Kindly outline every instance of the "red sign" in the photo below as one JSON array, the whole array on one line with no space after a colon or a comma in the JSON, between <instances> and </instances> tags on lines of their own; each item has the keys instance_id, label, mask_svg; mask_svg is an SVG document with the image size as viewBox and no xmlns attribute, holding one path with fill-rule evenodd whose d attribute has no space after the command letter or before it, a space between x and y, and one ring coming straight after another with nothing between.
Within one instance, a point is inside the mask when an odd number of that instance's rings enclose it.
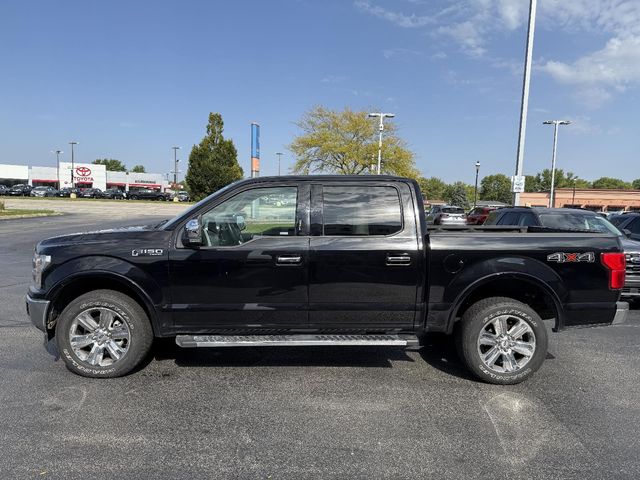
<instances>
[{"instance_id":1,"label":"red sign","mask_svg":"<svg viewBox=\"0 0 640 480\"><path fill-rule=\"evenodd\" d=\"M91 169L88 167L82 167L82 166L76 168L76 175L82 177L86 177L91 175Z\"/></svg>"}]
</instances>

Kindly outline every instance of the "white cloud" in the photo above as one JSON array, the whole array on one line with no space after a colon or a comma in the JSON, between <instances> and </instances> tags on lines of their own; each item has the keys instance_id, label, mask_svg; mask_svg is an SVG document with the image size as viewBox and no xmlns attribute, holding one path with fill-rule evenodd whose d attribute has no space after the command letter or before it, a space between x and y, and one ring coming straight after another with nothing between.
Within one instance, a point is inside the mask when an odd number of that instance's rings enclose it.
<instances>
[{"instance_id":1,"label":"white cloud","mask_svg":"<svg viewBox=\"0 0 640 480\"><path fill-rule=\"evenodd\" d=\"M358 8L377 17L388 21L400 27L407 28L418 28L434 23L432 17L412 14L410 16L400 12L395 12L376 5L372 5L370 2L362 0L358 0L354 3Z\"/></svg>"},{"instance_id":2,"label":"white cloud","mask_svg":"<svg viewBox=\"0 0 640 480\"><path fill-rule=\"evenodd\" d=\"M349 77L338 75L328 75L321 79L321 83L336 84L341 83L345 81Z\"/></svg>"},{"instance_id":3,"label":"white cloud","mask_svg":"<svg viewBox=\"0 0 640 480\"><path fill-rule=\"evenodd\" d=\"M584 56L571 63L555 61L549 61L542 65L541 70L547 73L553 78L561 83L578 86L577 95L588 102L588 106L597 107L611 98L611 91L623 91L631 85L640 84L640 36L630 36L622 38L615 37L609 40L603 49Z\"/></svg>"},{"instance_id":4,"label":"white cloud","mask_svg":"<svg viewBox=\"0 0 640 480\"><path fill-rule=\"evenodd\" d=\"M640 0L539 0L537 21L538 36L548 30L561 31L568 33L591 33L595 38L606 37L606 45L595 51L586 53L572 60L549 59L537 68L560 83L574 86L576 94L587 106L596 107L609 100L614 95L629 88L640 86ZM400 12L378 5L385 0L356 0L355 4L360 10L403 28L421 28L444 44L452 42L464 53L475 58L483 58L495 67L521 71L521 61L496 58L490 54L491 44L494 37L508 35L511 31L526 29L529 3L525 0L447 0L443 3L425 2L420 0L408 1L415 13Z\"/></svg>"}]
</instances>

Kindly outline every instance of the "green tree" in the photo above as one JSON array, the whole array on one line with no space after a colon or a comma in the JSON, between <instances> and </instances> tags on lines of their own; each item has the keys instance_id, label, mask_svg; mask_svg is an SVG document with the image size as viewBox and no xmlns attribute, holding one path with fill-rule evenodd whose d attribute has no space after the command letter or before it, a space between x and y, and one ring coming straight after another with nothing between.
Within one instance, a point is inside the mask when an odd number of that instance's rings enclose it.
<instances>
[{"instance_id":1,"label":"green tree","mask_svg":"<svg viewBox=\"0 0 640 480\"><path fill-rule=\"evenodd\" d=\"M590 183L587 181L579 178L572 172L567 172L565 173L563 169L556 169L554 182L555 188L570 188L574 186L574 181L577 188L590 188ZM548 191L551 187L551 169L545 169L536 175L533 184L534 191ZM528 188L525 184L525 190Z\"/></svg>"},{"instance_id":2,"label":"green tree","mask_svg":"<svg viewBox=\"0 0 640 480\"><path fill-rule=\"evenodd\" d=\"M633 179L632 185L633 189L640 190L640 179L635 179L634 181Z\"/></svg>"},{"instance_id":3,"label":"green tree","mask_svg":"<svg viewBox=\"0 0 640 480\"><path fill-rule=\"evenodd\" d=\"M417 179L424 198L430 200L444 200L444 194L447 184L442 180L438 178L434 177L427 178L421 177Z\"/></svg>"},{"instance_id":4,"label":"green tree","mask_svg":"<svg viewBox=\"0 0 640 480\"><path fill-rule=\"evenodd\" d=\"M453 184L449 185L445 188L444 195L444 199L448 204L458 206L468 210L470 203L468 195L469 195L469 186L463 182L459 181Z\"/></svg>"},{"instance_id":5,"label":"green tree","mask_svg":"<svg viewBox=\"0 0 640 480\"><path fill-rule=\"evenodd\" d=\"M105 158L103 159L97 159L92 162L92 164L99 165L106 165L106 170L111 171L127 171L126 166L120 161L116 159L110 159Z\"/></svg>"},{"instance_id":6,"label":"green tree","mask_svg":"<svg viewBox=\"0 0 640 480\"><path fill-rule=\"evenodd\" d=\"M135 165L130 171L134 173L146 173L146 170L144 166L142 165Z\"/></svg>"},{"instance_id":7,"label":"green tree","mask_svg":"<svg viewBox=\"0 0 640 480\"><path fill-rule=\"evenodd\" d=\"M538 187L538 183L535 175L526 175L525 178L525 192L535 192L539 191Z\"/></svg>"},{"instance_id":8,"label":"green tree","mask_svg":"<svg viewBox=\"0 0 640 480\"><path fill-rule=\"evenodd\" d=\"M293 168L293 173L321 172L343 174L356 174L375 173L377 167L378 149L378 124L368 117L366 111L355 111L348 109L337 111L318 106L305 113L297 125L302 131L288 147L296 157L296 162ZM384 130L381 167L382 173L400 175L415 178L419 175L415 166L414 155L408 148L405 141L397 135L395 125L387 119Z\"/></svg>"},{"instance_id":9,"label":"green tree","mask_svg":"<svg viewBox=\"0 0 640 480\"><path fill-rule=\"evenodd\" d=\"M223 136L224 123L222 117L219 113L210 113L206 130L206 135L198 145L194 145L189 156L189 162L185 181L194 200L198 200L243 177L243 171L237 160L237 150L232 140L226 140Z\"/></svg>"},{"instance_id":10,"label":"green tree","mask_svg":"<svg viewBox=\"0 0 640 480\"><path fill-rule=\"evenodd\" d=\"M498 201L510 204L512 199L511 186L511 182L510 178L503 174L495 174L493 175L485 176L482 180L480 185L479 198L485 200L489 200Z\"/></svg>"},{"instance_id":11,"label":"green tree","mask_svg":"<svg viewBox=\"0 0 640 480\"><path fill-rule=\"evenodd\" d=\"M633 185L620 179L609 177L602 177L592 182L593 188L600 189L631 189Z\"/></svg>"}]
</instances>

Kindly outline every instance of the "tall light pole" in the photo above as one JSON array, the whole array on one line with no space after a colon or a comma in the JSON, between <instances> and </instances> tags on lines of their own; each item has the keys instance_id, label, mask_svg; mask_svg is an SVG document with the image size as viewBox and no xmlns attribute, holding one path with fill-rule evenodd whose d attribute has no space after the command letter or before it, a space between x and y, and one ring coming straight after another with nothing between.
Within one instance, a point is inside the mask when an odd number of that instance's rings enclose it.
<instances>
[{"instance_id":1,"label":"tall light pole","mask_svg":"<svg viewBox=\"0 0 640 480\"><path fill-rule=\"evenodd\" d=\"M384 125L383 122L384 118L392 118L396 115L392 113L386 113L378 112L376 113L369 113L367 117L379 117L379 144L378 153L377 174L380 175L381 173L381 161L382 141L382 137L384 129Z\"/></svg>"},{"instance_id":2,"label":"tall light pole","mask_svg":"<svg viewBox=\"0 0 640 480\"><path fill-rule=\"evenodd\" d=\"M475 165L476 173L475 179L474 200L474 209L477 205L477 201L478 183L478 179L480 167L481 165L479 161L476 161Z\"/></svg>"},{"instance_id":3,"label":"tall light pole","mask_svg":"<svg viewBox=\"0 0 640 480\"><path fill-rule=\"evenodd\" d=\"M560 125L569 125L571 122L567 120L548 120L543 122L543 124L548 125L554 125L553 150L552 156L551 177L551 182L549 202L549 208L553 208L555 205L554 197L555 183L555 176L556 154L557 147L558 127Z\"/></svg>"},{"instance_id":4,"label":"tall light pole","mask_svg":"<svg viewBox=\"0 0 640 480\"><path fill-rule=\"evenodd\" d=\"M174 188L176 188L177 183L178 167L177 150L178 150L182 147L177 146L173 146L172 148L174 152Z\"/></svg>"},{"instance_id":5,"label":"tall light pole","mask_svg":"<svg viewBox=\"0 0 640 480\"><path fill-rule=\"evenodd\" d=\"M75 188L74 179L74 170L75 166L74 165L74 146L79 144L79 142L75 141L70 141L69 143L71 146L71 188Z\"/></svg>"},{"instance_id":6,"label":"tall light pole","mask_svg":"<svg viewBox=\"0 0 640 480\"><path fill-rule=\"evenodd\" d=\"M51 152L56 154L57 166L57 187L59 190L61 186L60 181L60 164L59 155L65 152L58 150L53 150L55 151L51 151Z\"/></svg>"},{"instance_id":7,"label":"tall light pole","mask_svg":"<svg viewBox=\"0 0 640 480\"><path fill-rule=\"evenodd\" d=\"M515 175L521 177L523 173L523 162L525 139L526 125L528 109L529 90L531 69L532 54L534 38L537 0L530 0L529 18L524 69L519 132L518 137L516 168ZM520 193L514 192L513 206L519 206L520 197Z\"/></svg>"},{"instance_id":8,"label":"tall light pole","mask_svg":"<svg viewBox=\"0 0 640 480\"><path fill-rule=\"evenodd\" d=\"M278 176L282 175L281 174L281 158L283 154L284 153L278 152L276 152L276 154L278 157Z\"/></svg>"}]
</instances>

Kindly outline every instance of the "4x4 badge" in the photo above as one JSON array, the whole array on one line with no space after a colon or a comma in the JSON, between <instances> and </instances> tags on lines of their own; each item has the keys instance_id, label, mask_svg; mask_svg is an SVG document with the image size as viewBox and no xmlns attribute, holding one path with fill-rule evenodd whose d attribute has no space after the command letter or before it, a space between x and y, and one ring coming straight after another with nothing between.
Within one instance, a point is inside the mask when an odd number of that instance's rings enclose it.
<instances>
[{"instance_id":1,"label":"4x4 badge","mask_svg":"<svg viewBox=\"0 0 640 480\"><path fill-rule=\"evenodd\" d=\"M595 255L593 252L577 253L573 253L557 252L547 256L547 262L565 263L569 263L584 262L593 263L595 260Z\"/></svg>"}]
</instances>

